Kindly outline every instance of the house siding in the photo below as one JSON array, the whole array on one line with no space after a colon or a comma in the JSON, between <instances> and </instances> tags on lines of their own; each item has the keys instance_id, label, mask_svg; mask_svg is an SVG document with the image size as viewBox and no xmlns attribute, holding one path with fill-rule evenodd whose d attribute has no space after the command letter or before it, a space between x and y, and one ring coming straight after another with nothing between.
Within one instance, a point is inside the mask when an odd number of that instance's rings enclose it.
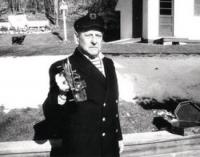
<instances>
[{"instance_id":1,"label":"house siding","mask_svg":"<svg viewBox=\"0 0 200 157\"><path fill-rule=\"evenodd\" d=\"M195 16L194 11L194 0L175 0L174 4L175 8L174 13L175 14L174 18L174 36L177 37L192 39L200 39L200 16Z\"/></svg>"},{"instance_id":2,"label":"house siding","mask_svg":"<svg viewBox=\"0 0 200 157\"><path fill-rule=\"evenodd\" d=\"M195 9L194 11L195 6L194 1L196 0L174 0L174 18L173 25L174 23L173 33L173 37L178 38L187 38L193 40L200 40L200 16L195 15ZM151 40L157 39L162 37L163 36L159 36L159 16L160 5L159 7L160 0L143 0L143 16L142 23L143 21L142 30L142 36L140 36L144 39ZM132 14L133 14L132 7L132 1L134 0L118 0L118 4L116 9L121 11L121 38L132 38L132 29L133 25Z\"/></svg>"}]
</instances>

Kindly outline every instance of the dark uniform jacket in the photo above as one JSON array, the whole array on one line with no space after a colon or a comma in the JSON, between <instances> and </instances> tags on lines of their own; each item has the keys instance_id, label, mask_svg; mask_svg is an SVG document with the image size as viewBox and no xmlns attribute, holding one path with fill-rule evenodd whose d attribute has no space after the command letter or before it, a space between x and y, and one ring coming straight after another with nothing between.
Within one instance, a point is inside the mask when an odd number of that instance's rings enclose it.
<instances>
[{"instance_id":1,"label":"dark uniform jacket","mask_svg":"<svg viewBox=\"0 0 200 157\"><path fill-rule=\"evenodd\" d=\"M81 76L81 79L85 80L86 84L87 101L81 102L67 101L64 105L59 105L57 101L57 97L59 93L59 89L55 81L55 75L62 71L62 66L66 59L59 61L51 65L50 72L50 90L47 98L44 104L43 103L44 114L46 118L50 123L52 128L54 128L55 136L61 136L63 140L63 144L65 152L65 157L118 157L119 155L118 140L122 140L122 135L120 127L118 108L118 88L116 74L114 65L112 60L108 58L104 57L103 61L105 72L105 76L83 55L76 49L73 55L70 56L69 59L73 69ZM73 96L69 91L67 95L68 100Z\"/></svg>"}]
</instances>

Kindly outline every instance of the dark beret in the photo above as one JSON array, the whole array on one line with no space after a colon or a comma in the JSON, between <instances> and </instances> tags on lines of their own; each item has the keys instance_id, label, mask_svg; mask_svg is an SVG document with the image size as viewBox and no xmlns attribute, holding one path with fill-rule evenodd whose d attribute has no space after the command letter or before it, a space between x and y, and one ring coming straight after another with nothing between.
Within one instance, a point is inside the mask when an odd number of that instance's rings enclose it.
<instances>
[{"instance_id":1,"label":"dark beret","mask_svg":"<svg viewBox=\"0 0 200 157\"><path fill-rule=\"evenodd\" d=\"M75 21L74 26L75 31L78 32L83 32L91 30L97 30L103 33L105 30L104 25L104 21L102 17L95 13L88 13L87 15L82 17Z\"/></svg>"}]
</instances>

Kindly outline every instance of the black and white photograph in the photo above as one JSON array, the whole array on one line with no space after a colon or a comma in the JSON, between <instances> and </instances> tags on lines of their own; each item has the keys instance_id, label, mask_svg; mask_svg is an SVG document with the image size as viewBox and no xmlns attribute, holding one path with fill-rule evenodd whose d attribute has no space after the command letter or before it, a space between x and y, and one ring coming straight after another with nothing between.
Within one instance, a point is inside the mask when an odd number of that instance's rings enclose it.
<instances>
[{"instance_id":1,"label":"black and white photograph","mask_svg":"<svg viewBox=\"0 0 200 157\"><path fill-rule=\"evenodd\" d=\"M200 8L200 0L0 0L0 157L198 157L200 152Z\"/></svg>"}]
</instances>

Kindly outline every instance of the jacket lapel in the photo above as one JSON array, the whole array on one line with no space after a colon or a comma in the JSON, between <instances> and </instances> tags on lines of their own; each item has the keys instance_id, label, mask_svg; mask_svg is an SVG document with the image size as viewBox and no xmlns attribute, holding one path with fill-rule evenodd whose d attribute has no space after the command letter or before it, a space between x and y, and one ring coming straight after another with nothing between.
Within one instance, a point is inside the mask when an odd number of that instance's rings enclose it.
<instances>
[{"instance_id":1,"label":"jacket lapel","mask_svg":"<svg viewBox=\"0 0 200 157\"><path fill-rule=\"evenodd\" d=\"M91 77L95 79L99 82L103 84L105 84L105 78L104 76L92 63L83 55L81 53L77 48L74 53L70 58L70 62L72 63L72 67L74 64L74 69L78 69L76 70L81 71L82 74L87 77Z\"/></svg>"},{"instance_id":2,"label":"jacket lapel","mask_svg":"<svg viewBox=\"0 0 200 157\"><path fill-rule=\"evenodd\" d=\"M110 61L106 58L104 58L103 61L104 61L104 65L106 77L106 90L105 101L112 100L114 98L115 100L118 96L118 84L117 80L114 66L111 61Z\"/></svg>"}]
</instances>

